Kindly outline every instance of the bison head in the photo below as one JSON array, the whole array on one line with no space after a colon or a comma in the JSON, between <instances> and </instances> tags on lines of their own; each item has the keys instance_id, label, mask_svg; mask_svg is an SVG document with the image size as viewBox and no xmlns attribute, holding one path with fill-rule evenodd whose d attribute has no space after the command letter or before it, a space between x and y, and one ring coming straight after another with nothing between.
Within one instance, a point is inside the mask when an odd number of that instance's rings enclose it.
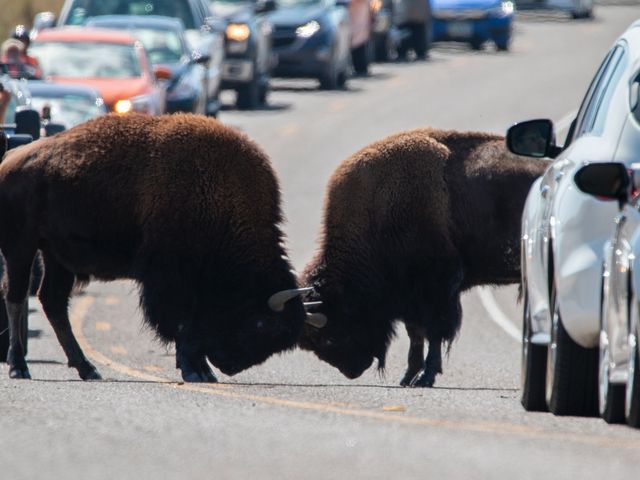
<instances>
[{"instance_id":1,"label":"bison head","mask_svg":"<svg viewBox=\"0 0 640 480\"><path fill-rule=\"evenodd\" d=\"M226 313L223 331L217 330L203 337L206 338L204 347L208 360L226 375L233 375L263 362L273 354L293 348L300 334L306 315L300 295L303 290L293 289L276 293L269 300L231 312Z\"/></svg>"},{"instance_id":2,"label":"bison head","mask_svg":"<svg viewBox=\"0 0 640 480\"><path fill-rule=\"evenodd\" d=\"M381 345L372 338L366 328L359 326L358 318L344 309L339 307L330 300L318 301L319 295L313 294L313 301L304 302L309 316L298 344L303 349L313 351L319 359L326 362L335 367L345 376L350 379L354 379L362 375L371 365L373 360L377 358L379 367L384 368L386 346ZM318 318L326 320L323 322L313 321Z\"/></svg>"}]
</instances>

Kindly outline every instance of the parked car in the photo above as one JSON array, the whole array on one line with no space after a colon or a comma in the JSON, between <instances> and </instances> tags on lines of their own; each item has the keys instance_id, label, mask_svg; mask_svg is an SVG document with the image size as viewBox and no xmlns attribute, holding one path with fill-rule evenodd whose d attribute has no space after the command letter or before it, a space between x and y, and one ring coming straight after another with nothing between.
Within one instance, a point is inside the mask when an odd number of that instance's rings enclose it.
<instances>
[{"instance_id":1,"label":"parked car","mask_svg":"<svg viewBox=\"0 0 640 480\"><path fill-rule=\"evenodd\" d=\"M211 11L226 22L225 33L225 52L226 56L223 66L223 88L236 90L236 106L241 109L254 109L266 102L270 86L270 78L272 70L276 62L272 50L271 25L266 19L264 14L276 9L275 0L213 0L210 4Z\"/></svg>"},{"instance_id":2,"label":"parked car","mask_svg":"<svg viewBox=\"0 0 640 480\"><path fill-rule=\"evenodd\" d=\"M217 111L218 105L217 93L220 88L220 63L224 55L224 40L223 36L224 24L213 16L210 11L206 0L66 0L57 19L49 12L44 12L36 16L34 20L34 29L39 30L56 25L60 27L71 25L83 25L92 17L111 15L164 16L179 19L185 27L185 36L191 50L196 50L201 57L210 61L206 63L208 70L208 98L210 102L206 113L214 115Z\"/></svg>"},{"instance_id":3,"label":"parked car","mask_svg":"<svg viewBox=\"0 0 640 480\"><path fill-rule=\"evenodd\" d=\"M432 34L432 21L431 0L374 0L373 5L376 12L374 27L374 45L375 61L387 61L392 57L405 58L409 50L413 50L419 60L427 57L431 44Z\"/></svg>"},{"instance_id":4,"label":"parked car","mask_svg":"<svg viewBox=\"0 0 640 480\"><path fill-rule=\"evenodd\" d=\"M277 10L268 15L268 20L273 26L273 48L278 57L278 62L274 72L274 76L317 78L322 89L333 89L345 86L351 65L350 41L351 42L349 13L346 7L347 3L342 1L330 2L323 0L280 0Z\"/></svg>"},{"instance_id":5,"label":"parked car","mask_svg":"<svg viewBox=\"0 0 640 480\"><path fill-rule=\"evenodd\" d=\"M220 86L222 55L215 59L218 63L217 68L207 70L206 66L212 60L189 47L185 38L183 25L181 20L167 17L114 15L93 17L87 21L86 26L127 30L142 42L152 65L163 65L171 69L171 79L166 86L166 111L170 113L181 111L203 114L217 115L220 108L219 90L210 92L208 88L209 80L214 85ZM217 72L217 77L211 79L207 76L212 70Z\"/></svg>"},{"instance_id":6,"label":"parked car","mask_svg":"<svg viewBox=\"0 0 640 480\"><path fill-rule=\"evenodd\" d=\"M517 0L517 5L518 9L538 9L561 10L570 13L574 19L585 18L592 18L593 16L594 0Z\"/></svg>"},{"instance_id":7,"label":"parked car","mask_svg":"<svg viewBox=\"0 0 640 480\"><path fill-rule=\"evenodd\" d=\"M129 33L105 29L65 27L40 31L33 40L30 53L37 58L47 79L54 82L85 85L98 90L109 110L117 113L124 114L134 111L156 115L163 113L165 108L165 90L158 80L167 80L171 78L170 70L159 66L152 68L142 44Z\"/></svg>"},{"instance_id":8,"label":"parked car","mask_svg":"<svg viewBox=\"0 0 640 480\"><path fill-rule=\"evenodd\" d=\"M591 163L576 172L576 184L583 191L602 199L615 200L620 206L620 213L608 224L613 234L605 247L602 281L602 304L600 324L599 351L599 407L602 418L609 423L619 423L626 419L628 424L636 428L640 427L640 393L639 324L640 250L640 165L634 163L629 169L624 163ZM635 116L640 120L640 110Z\"/></svg>"},{"instance_id":9,"label":"parked car","mask_svg":"<svg viewBox=\"0 0 640 480\"><path fill-rule=\"evenodd\" d=\"M544 410L547 406L554 414L590 415L598 412L598 347L601 335L600 323L603 246L610 235L611 219L617 214L617 206L612 202L602 202L580 191L574 182L575 173L587 162L617 161L629 166L638 161L640 146L640 126L638 122L638 63L640 59L640 20L631 26L615 43L598 69L570 129L564 146L556 146L552 122L548 120L535 120L514 125L507 133L507 144L513 153L536 157L552 157L554 161L542 177L531 187L524 209L522 224L522 283L524 303L522 359L522 403L526 410Z\"/></svg>"},{"instance_id":10,"label":"parked car","mask_svg":"<svg viewBox=\"0 0 640 480\"><path fill-rule=\"evenodd\" d=\"M499 51L508 51L511 42L515 9L514 2L510 0L432 0L433 30L433 41L455 41L469 43L474 50L480 50L486 41L492 41Z\"/></svg>"},{"instance_id":11,"label":"parked car","mask_svg":"<svg viewBox=\"0 0 640 480\"><path fill-rule=\"evenodd\" d=\"M31 108L39 112L41 120L45 127L53 123L59 124L62 128L58 130L68 129L91 119L108 113L104 100L100 95L98 91L92 88L80 85L69 85L37 81L32 81L28 83L31 96Z\"/></svg>"}]
</instances>

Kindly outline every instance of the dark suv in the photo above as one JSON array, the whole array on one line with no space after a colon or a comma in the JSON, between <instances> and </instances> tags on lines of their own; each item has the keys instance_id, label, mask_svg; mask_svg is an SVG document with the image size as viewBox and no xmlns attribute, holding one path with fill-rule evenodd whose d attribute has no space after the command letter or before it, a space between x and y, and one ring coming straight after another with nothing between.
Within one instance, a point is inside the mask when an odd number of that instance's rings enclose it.
<instances>
[{"instance_id":1,"label":"dark suv","mask_svg":"<svg viewBox=\"0 0 640 480\"><path fill-rule=\"evenodd\" d=\"M223 88L230 88L236 90L237 94L236 107L243 109L253 109L266 102L272 68L275 64L275 58L272 51L272 27L263 14L276 9L275 0L211 0L210 5L211 10L216 17L224 19L226 23L225 36L225 49L226 57L223 63L223 70L222 74Z\"/></svg>"}]
</instances>

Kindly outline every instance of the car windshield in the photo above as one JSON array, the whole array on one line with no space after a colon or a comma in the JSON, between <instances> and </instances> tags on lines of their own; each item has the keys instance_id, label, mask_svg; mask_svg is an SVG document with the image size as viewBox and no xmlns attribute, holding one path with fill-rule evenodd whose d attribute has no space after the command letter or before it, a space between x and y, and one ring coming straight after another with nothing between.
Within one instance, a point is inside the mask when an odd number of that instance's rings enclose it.
<instances>
[{"instance_id":1,"label":"car windshield","mask_svg":"<svg viewBox=\"0 0 640 480\"><path fill-rule=\"evenodd\" d=\"M58 96L43 96L33 95L32 100L31 107L42 114L44 108L49 106L50 112L50 117L52 122L64 124L66 128L70 128L83 122L101 115L105 113L104 101L98 98L73 94L66 94Z\"/></svg>"},{"instance_id":2,"label":"car windshield","mask_svg":"<svg viewBox=\"0 0 640 480\"><path fill-rule=\"evenodd\" d=\"M282 8L303 7L310 6L322 3L324 0L277 0L278 7Z\"/></svg>"},{"instance_id":3,"label":"car windshield","mask_svg":"<svg viewBox=\"0 0 640 480\"><path fill-rule=\"evenodd\" d=\"M141 76L141 68L134 47L130 45L89 42L34 42L30 49L30 54L37 58L45 76L54 76L76 78L132 78Z\"/></svg>"},{"instance_id":4,"label":"car windshield","mask_svg":"<svg viewBox=\"0 0 640 480\"><path fill-rule=\"evenodd\" d=\"M89 17L108 15L153 15L171 17L181 19L186 29L197 29L188 0L80 0L74 0L69 13L64 23L68 25L83 25Z\"/></svg>"},{"instance_id":5,"label":"car windshield","mask_svg":"<svg viewBox=\"0 0 640 480\"><path fill-rule=\"evenodd\" d=\"M171 64L180 62L185 53L184 47L178 34L174 31L167 31L152 29L134 29L130 31L142 42L150 62L154 65L159 64Z\"/></svg>"}]
</instances>

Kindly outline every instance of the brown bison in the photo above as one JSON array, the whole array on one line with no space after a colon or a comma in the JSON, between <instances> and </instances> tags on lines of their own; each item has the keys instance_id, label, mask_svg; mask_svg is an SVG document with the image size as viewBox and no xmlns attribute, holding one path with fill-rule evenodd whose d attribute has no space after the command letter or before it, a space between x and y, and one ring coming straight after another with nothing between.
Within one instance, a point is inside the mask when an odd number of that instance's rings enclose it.
<instances>
[{"instance_id":1,"label":"brown bison","mask_svg":"<svg viewBox=\"0 0 640 480\"><path fill-rule=\"evenodd\" d=\"M68 358L69 367L76 367L82 380L101 378L94 367L85 357L72 332L67 312L69 296L76 280L129 278L139 283L140 302L146 321L163 341L176 343L176 363L186 381L217 381L206 360L230 376L268 358L271 354L294 347L306 317L296 281L283 247L279 187L268 158L250 139L212 119L183 114L156 118L140 115L102 117L57 135L8 152L0 166L0 248L6 260L7 274L6 299L10 330L10 345L7 358L11 378L30 378L22 347L26 320L25 306L31 267L38 249L42 252L45 274L38 294L46 314Z\"/></svg>"},{"instance_id":2,"label":"brown bison","mask_svg":"<svg viewBox=\"0 0 640 480\"><path fill-rule=\"evenodd\" d=\"M306 297L309 309L328 320L323 328L305 327L300 343L302 348L314 351L318 357L336 367L348 378L357 378L377 359L379 368L384 369L387 348L394 334L394 320L403 319L411 341L407 370L400 385L433 386L437 373L442 373L441 345L450 345L461 325L460 292L478 285L515 283L520 279L520 218L529 187L548 165L545 161L523 159L507 152L503 137L488 134L421 129L393 135L360 150L340 165L328 185L320 249L304 271L302 282L314 288ZM429 348L425 360L423 352L426 338Z\"/></svg>"}]
</instances>

